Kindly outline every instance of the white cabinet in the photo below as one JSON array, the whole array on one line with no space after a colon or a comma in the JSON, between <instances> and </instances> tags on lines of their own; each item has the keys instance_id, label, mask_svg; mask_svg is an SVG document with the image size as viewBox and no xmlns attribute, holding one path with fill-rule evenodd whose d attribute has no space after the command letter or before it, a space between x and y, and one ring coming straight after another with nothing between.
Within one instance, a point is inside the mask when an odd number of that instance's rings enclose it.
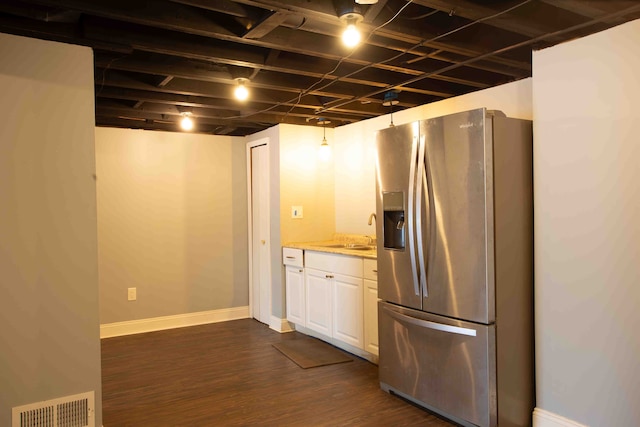
<instances>
[{"instance_id":1,"label":"white cabinet","mask_svg":"<svg viewBox=\"0 0 640 427\"><path fill-rule=\"evenodd\" d=\"M330 336L332 335L332 285L333 275L327 272L307 267L305 276L306 290L306 304L307 308L306 313L306 327L320 333Z\"/></svg>"},{"instance_id":2,"label":"white cabinet","mask_svg":"<svg viewBox=\"0 0 640 427\"><path fill-rule=\"evenodd\" d=\"M309 250L283 248L283 259L285 266L286 296L286 312L287 320L296 325L296 329L306 334L312 335L366 358L376 363L378 354L377 277L377 260L360 257Z\"/></svg>"},{"instance_id":3,"label":"white cabinet","mask_svg":"<svg viewBox=\"0 0 640 427\"><path fill-rule=\"evenodd\" d=\"M358 348L363 349L364 345L363 314L363 300L362 296L363 282L362 278L336 274L333 280L333 308L332 312L333 322L333 337L343 341Z\"/></svg>"},{"instance_id":4,"label":"white cabinet","mask_svg":"<svg viewBox=\"0 0 640 427\"><path fill-rule=\"evenodd\" d=\"M297 325L305 326L305 295L304 272L303 268L292 266L286 266L285 271L286 293L286 310L287 320Z\"/></svg>"},{"instance_id":5,"label":"white cabinet","mask_svg":"<svg viewBox=\"0 0 640 427\"><path fill-rule=\"evenodd\" d=\"M349 344L363 350L364 342L363 311L363 299L362 258L349 256L307 251L306 256L306 267L307 309L306 326L310 329Z\"/></svg>"},{"instance_id":6,"label":"white cabinet","mask_svg":"<svg viewBox=\"0 0 640 427\"><path fill-rule=\"evenodd\" d=\"M285 267L286 303L286 310L287 320L297 325L305 326L305 320L306 316L305 309L305 290L303 260L303 253L302 249L283 248L283 259Z\"/></svg>"},{"instance_id":7,"label":"white cabinet","mask_svg":"<svg viewBox=\"0 0 640 427\"><path fill-rule=\"evenodd\" d=\"M379 352L378 341L378 317L377 313L378 303L377 268L377 260L364 259L364 270L363 274L364 278L363 294L364 312L364 350L377 356Z\"/></svg>"}]
</instances>

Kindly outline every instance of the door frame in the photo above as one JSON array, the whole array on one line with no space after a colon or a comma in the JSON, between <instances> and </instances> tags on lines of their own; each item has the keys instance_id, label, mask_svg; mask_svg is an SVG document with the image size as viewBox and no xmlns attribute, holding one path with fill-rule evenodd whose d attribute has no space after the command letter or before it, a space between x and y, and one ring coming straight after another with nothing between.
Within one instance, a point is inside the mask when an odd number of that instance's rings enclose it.
<instances>
[{"instance_id":1,"label":"door frame","mask_svg":"<svg viewBox=\"0 0 640 427\"><path fill-rule=\"evenodd\" d=\"M252 157L251 150L259 146L266 146L266 151L267 159L270 160L270 139L266 137L246 144L247 185L248 233L248 241L249 295L249 313L251 318L255 318L253 308L253 249L253 214L252 191ZM271 325L272 309L272 290L271 251L270 225L266 234L266 241L269 246L268 273L268 281L269 321L268 325ZM267 214L269 217L267 223L271 225L270 216L270 185L266 185L266 189L267 193L266 197L267 201ZM266 175L270 179L270 162L266 161Z\"/></svg>"}]
</instances>

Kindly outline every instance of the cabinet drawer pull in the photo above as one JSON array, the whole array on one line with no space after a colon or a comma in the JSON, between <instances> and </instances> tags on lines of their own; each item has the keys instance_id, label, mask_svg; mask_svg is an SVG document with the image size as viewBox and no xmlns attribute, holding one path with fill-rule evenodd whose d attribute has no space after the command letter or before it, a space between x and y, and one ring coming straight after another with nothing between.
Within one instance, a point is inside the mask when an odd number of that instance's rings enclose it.
<instances>
[{"instance_id":1,"label":"cabinet drawer pull","mask_svg":"<svg viewBox=\"0 0 640 427\"><path fill-rule=\"evenodd\" d=\"M302 269L297 270L302 273L304 270Z\"/></svg>"},{"instance_id":2,"label":"cabinet drawer pull","mask_svg":"<svg viewBox=\"0 0 640 427\"><path fill-rule=\"evenodd\" d=\"M287 259L294 259L297 257L291 256L286 256Z\"/></svg>"},{"instance_id":3,"label":"cabinet drawer pull","mask_svg":"<svg viewBox=\"0 0 640 427\"><path fill-rule=\"evenodd\" d=\"M335 277L332 275L325 275L326 278L331 279Z\"/></svg>"},{"instance_id":4,"label":"cabinet drawer pull","mask_svg":"<svg viewBox=\"0 0 640 427\"><path fill-rule=\"evenodd\" d=\"M376 269L372 270L373 272L374 273L378 274L377 273L378 271L379 270Z\"/></svg>"}]
</instances>

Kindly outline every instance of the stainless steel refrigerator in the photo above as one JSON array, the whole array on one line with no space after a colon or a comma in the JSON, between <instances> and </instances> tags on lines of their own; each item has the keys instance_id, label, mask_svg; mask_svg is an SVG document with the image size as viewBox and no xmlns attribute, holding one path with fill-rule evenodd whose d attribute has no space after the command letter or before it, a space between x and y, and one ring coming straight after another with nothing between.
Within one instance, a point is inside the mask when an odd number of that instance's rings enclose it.
<instances>
[{"instance_id":1,"label":"stainless steel refrigerator","mask_svg":"<svg viewBox=\"0 0 640 427\"><path fill-rule=\"evenodd\" d=\"M534 408L532 130L531 121L507 118L501 113L483 108L384 129L377 133L377 211L379 306L379 376L382 389L399 395L463 425L478 426L529 426Z\"/></svg>"}]
</instances>

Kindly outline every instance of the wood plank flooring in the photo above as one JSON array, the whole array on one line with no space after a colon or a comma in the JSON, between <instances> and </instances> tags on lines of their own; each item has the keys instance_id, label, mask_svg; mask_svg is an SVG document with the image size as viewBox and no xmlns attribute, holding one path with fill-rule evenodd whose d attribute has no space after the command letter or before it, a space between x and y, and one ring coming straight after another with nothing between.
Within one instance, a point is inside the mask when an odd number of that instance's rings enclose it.
<instances>
[{"instance_id":1,"label":"wood plank flooring","mask_svg":"<svg viewBox=\"0 0 640 427\"><path fill-rule=\"evenodd\" d=\"M274 348L271 344L299 337L298 332L279 334L251 318L234 321L107 339L102 339L103 427L151 426L448 426L452 424L379 389L377 366L357 357L351 362L308 369L302 369Z\"/></svg>"}]
</instances>

